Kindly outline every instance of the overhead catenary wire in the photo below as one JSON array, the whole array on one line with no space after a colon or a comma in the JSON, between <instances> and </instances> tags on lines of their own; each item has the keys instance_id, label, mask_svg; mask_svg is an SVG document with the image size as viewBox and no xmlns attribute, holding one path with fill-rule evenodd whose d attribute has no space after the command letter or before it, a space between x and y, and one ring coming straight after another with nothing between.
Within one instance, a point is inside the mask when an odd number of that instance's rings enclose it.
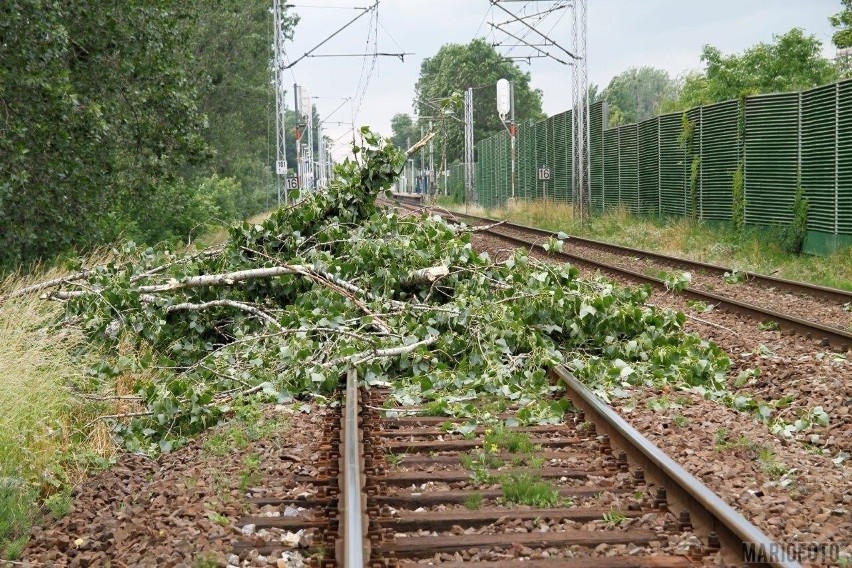
<instances>
[{"instance_id":1,"label":"overhead catenary wire","mask_svg":"<svg viewBox=\"0 0 852 568\"><path fill-rule=\"evenodd\" d=\"M543 38L544 40L553 42L554 46L562 51L575 60L580 58L572 52L562 46L544 33L536 29L533 25L518 17L515 13L500 5L500 0L490 0L491 5L501 10L513 18L512 23L518 22L527 28L532 32ZM491 25L498 28L505 33L509 33L502 28L492 22ZM513 36L520 41L525 41L514 34ZM554 10L551 7L551 12Z\"/></svg>"}]
</instances>

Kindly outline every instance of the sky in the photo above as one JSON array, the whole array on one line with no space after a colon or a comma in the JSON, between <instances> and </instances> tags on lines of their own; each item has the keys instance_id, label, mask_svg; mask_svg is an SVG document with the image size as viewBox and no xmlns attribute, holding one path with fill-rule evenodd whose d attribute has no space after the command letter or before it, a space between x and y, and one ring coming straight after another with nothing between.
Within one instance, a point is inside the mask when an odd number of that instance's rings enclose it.
<instances>
[{"instance_id":1,"label":"sky","mask_svg":"<svg viewBox=\"0 0 852 568\"><path fill-rule=\"evenodd\" d=\"M396 113L411 113L414 90L422 60L434 55L446 43L467 43L476 36L490 41L505 41L508 37L492 30L489 22L502 23L510 17L484 0L380 0L377 10L366 14L313 52L319 55L361 54L374 52L407 53L403 61L395 57L362 58L358 57L303 57L288 72L288 81L307 87L325 124L324 134L337 141L332 155L340 160L350 151L351 125L367 125L383 135L391 135L390 120ZM615 75L631 67L650 66L664 69L673 77L689 70L701 70L700 53L706 43L717 47L725 53L737 52L798 26L822 41L826 57L834 56L828 17L841 9L840 0L716 0L712 2L689 0L588 0L588 81L604 88ZM293 40L286 43L287 57L293 62L364 11L355 8L370 6L375 0L289 0L290 10L301 16ZM519 67L531 74L531 85L543 91L543 109L549 116L568 109L571 101L571 68L549 59L532 59L530 64L520 62ZM572 38L571 10L561 10L549 16L536 27L570 50ZM502 3L515 13L536 13L554 1ZM516 48L512 55L531 53L531 49Z\"/></svg>"}]
</instances>

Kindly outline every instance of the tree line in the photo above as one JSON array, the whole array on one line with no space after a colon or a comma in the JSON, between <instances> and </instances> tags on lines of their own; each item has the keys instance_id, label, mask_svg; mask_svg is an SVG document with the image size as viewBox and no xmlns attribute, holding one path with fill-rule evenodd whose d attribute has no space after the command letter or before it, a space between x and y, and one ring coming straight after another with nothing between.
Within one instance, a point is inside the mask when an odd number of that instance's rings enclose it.
<instances>
[{"instance_id":1,"label":"tree line","mask_svg":"<svg viewBox=\"0 0 852 568\"><path fill-rule=\"evenodd\" d=\"M105 3L95 0L6 0L0 10L0 269L126 238L146 243L189 238L212 220L238 219L266 207L272 183L269 132L274 103L269 77L271 17L267 0L129 0ZM285 20L286 32L291 33L298 19L289 15Z\"/></svg>"}]
</instances>

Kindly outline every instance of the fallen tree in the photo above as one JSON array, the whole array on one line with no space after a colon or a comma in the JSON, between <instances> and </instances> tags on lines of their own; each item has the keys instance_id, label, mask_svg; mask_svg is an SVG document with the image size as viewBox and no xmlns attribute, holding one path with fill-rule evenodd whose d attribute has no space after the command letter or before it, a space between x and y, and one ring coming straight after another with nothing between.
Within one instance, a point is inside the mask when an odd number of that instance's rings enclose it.
<instances>
[{"instance_id":1,"label":"fallen tree","mask_svg":"<svg viewBox=\"0 0 852 568\"><path fill-rule=\"evenodd\" d=\"M176 441L219 421L240 398L257 396L273 400L332 395L346 369L355 366L367 384L391 384L398 402L426 405L433 411L488 419L510 402L519 406L518 419L525 422L558 421L562 408L551 400L545 369L555 363L565 363L590 384L661 382L708 384L718 380L727 368L727 358L714 347L682 332L683 314L646 307L647 289L621 289L602 279L581 280L572 266L540 263L520 251L500 265L471 248L471 232L427 215L407 217L377 207L375 200L394 180L406 156L363 130L363 146L354 148L356 158L336 167L336 180L327 191L308 193L291 206L281 208L263 223L233 226L226 246L214 251L182 254L138 250L134 261L107 264L79 274L30 287L27 292L65 303L67 317L81 322L92 340L114 345L135 344L137 356L123 356L94 370L92 389L105 396L125 394L110 391L110 379L124 367L160 369L159 378L133 384L136 406L126 413L104 416L127 447L140 452L171 448Z\"/></svg>"}]
</instances>

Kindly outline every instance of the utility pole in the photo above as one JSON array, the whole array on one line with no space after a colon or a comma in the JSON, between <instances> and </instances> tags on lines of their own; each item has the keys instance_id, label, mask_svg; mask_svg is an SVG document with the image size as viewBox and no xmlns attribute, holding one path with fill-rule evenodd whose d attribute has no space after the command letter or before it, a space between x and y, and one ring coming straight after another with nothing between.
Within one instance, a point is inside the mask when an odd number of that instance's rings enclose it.
<instances>
[{"instance_id":1,"label":"utility pole","mask_svg":"<svg viewBox=\"0 0 852 568\"><path fill-rule=\"evenodd\" d=\"M277 194L277 204L281 206L282 186L286 188L286 178L288 171L286 152L285 93L282 67L284 63L284 41L282 25L282 7L279 0L273 0L274 41L273 46L274 53L273 62L275 96L276 142L276 163L275 174ZM287 192L285 188L284 193L284 200L287 201Z\"/></svg>"},{"instance_id":2,"label":"utility pole","mask_svg":"<svg viewBox=\"0 0 852 568\"><path fill-rule=\"evenodd\" d=\"M473 89L468 87L464 97L464 101L465 169L465 199L466 203L472 203L476 201L475 185L474 180L474 147L473 102Z\"/></svg>"},{"instance_id":3,"label":"utility pole","mask_svg":"<svg viewBox=\"0 0 852 568\"><path fill-rule=\"evenodd\" d=\"M316 190L317 186L316 163L314 154L315 142L315 134L313 111L313 107L311 104L310 111L310 115L307 120L309 126L308 129L308 152L309 160L308 162L310 174L310 184L312 189Z\"/></svg>"},{"instance_id":4,"label":"utility pole","mask_svg":"<svg viewBox=\"0 0 852 568\"><path fill-rule=\"evenodd\" d=\"M311 99L307 88L294 84L294 94L296 102L296 111L298 123L296 129L296 138L299 186L300 189L311 189L313 185L313 153L312 149L313 139L313 116ZM303 138L307 138L307 145L302 142Z\"/></svg>"},{"instance_id":5,"label":"utility pole","mask_svg":"<svg viewBox=\"0 0 852 568\"><path fill-rule=\"evenodd\" d=\"M421 188L424 194L428 194L428 182L425 173L425 150L426 152L425 146L420 148L420 153L419 174L422 184ZM421 120L420 129L420 139L422 140L424 136L424 126Z\"/></svg>"},{"instance_id":6,"label":"utility pole","mask_svg":"<svg viewBox=\"0 0 852 568\"><path fill-rule=\"evenodd\" d=\"M413 160L410 159L406 161L406 169L408 170L405 175L406 186L405 191L407 193L413 193L413 187L409 185L410 171L412 167ZM406 139L406 144L407 148L411 148L411 139L409 135Z\"/></svg>"},{"instance_id":7,"label":"utility pole","mask_svg":"<svg viewBox=\"0 0 852 568\"><path fill-rule=\"evenodd\" d=\"M295 127L295 138L297 169L297 183L299 190L303 189L303 182L304 180L302 164L302 114L301 106L302 102L301 87L294 83L294 92L296 119L297 123Z\"/></svg>"},{"instance_id":8,"label":"utility pole","mask_svg":"<svg viewBox=\"0 0 852 568\"><path fill-rule=\"evenodd\" d=\"M323 134L322 121L320 120L317 124L318 153L317 162L317 189L324 189L326 186L326 169L325 165L326 161L325 145L323 141Z\"/></svg>"},{"instance_id":9,"label":"utility pole","mask_svg":"<svg viewBox=\"0 0 852 568\"><path fill-rule=\"evenodd\" d=\"M434 137L429 141L429 174L430 184L436 183L436 179L434 165L434 147L433 143ZM433 122L430 118L429 125L429 132L432 133L433 131ZM437 193L437 186L436 191Z\"/></svg>"},{"instance_id":10,"label":"utility pole","mask_svg":"<svg viewBox=\"0 0 852 568\"><path fill-rule=\"evenodd\" d=\"M573 51L576 57L573 65L572 84L572 163L573 191L572 200L574 207L574 215L582 221L588 216L591 200L589 141L590 131L588 90L587 35L587 9L586 0L575 0L573 4Z\"/></svg>"}]
</instances>

